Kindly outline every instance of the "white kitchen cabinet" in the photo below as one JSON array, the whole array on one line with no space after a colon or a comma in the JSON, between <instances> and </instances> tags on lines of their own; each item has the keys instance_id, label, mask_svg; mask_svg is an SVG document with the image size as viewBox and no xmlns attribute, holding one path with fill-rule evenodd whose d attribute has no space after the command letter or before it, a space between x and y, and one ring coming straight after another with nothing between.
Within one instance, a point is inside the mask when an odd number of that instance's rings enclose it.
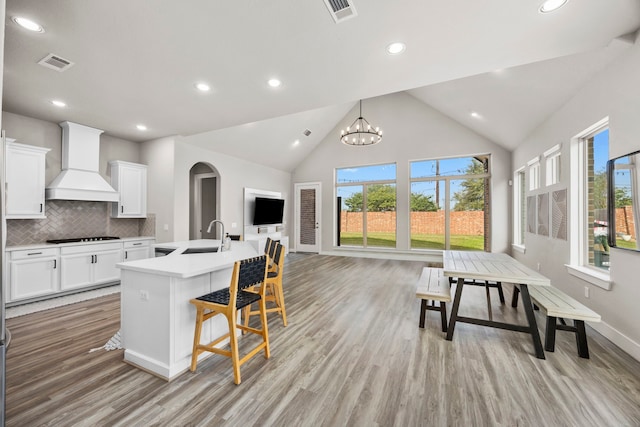
<instances>
[{"instance_id":1,"label":"white kitchen cabinet","mask_svg":"<svg viewBox=\"0 0 640 427\"><path fill-rule=\"evenodd\" d=\"M111 177L111 184L120 195L120 199L118 203L112 203L112 209L111 216L115 218L142 218L146 217L147 182L147 169L146 165L121 161L109 161Z\"/></svg>"},{"instance_id":2,"label":"white kitchen cabinet","mask_svg":"<svg viewBox=\"0 0 640 427\"><path fill-rule=\"evenodd\" d=\"M38 249L14 251L10 253L9 262L9 294L6 302L10 302L47 295L59 291L59 275L58 270L60 261L59 256L60 253L58 248L49 248L45 249Z\"/></svg>"},{"instance_id":3,"label":"white kitchen cabinet","mask_svg":"<svg viewBox=\"0 0 640 427\"><path fill-rule=\"evenodd\" d=\"M151 257L151 240L142 240L138 241L128 241L124 242L124 261L130 261L149 258Z\"/></svg>"},{"instance_id":4,"label":"white kitchen cabinet","mask_svg":"<svg viewBox=\"0 0 640 427\"><path fill-rule=\"evenodd\" d=\"M6 219L34 219L45 218L45 156L49 149L16 143L7 138L5 165L6 195Z\"/></svg>"},{"instance_id":5,"label":"white kitchen cabinet","mask_svg":"<svg viewBox=\"0 0 640 427\"><path fill-rule=\"evenodd\" d=\"M123 246L121 242L110 243L90 245L66 246L61 249L60 265L60 284L62 290L67 290L91 286L109 282L114 282L120 279L119 269L115 267L115 264L122 261Z\"/></svg>"}]
</instances>

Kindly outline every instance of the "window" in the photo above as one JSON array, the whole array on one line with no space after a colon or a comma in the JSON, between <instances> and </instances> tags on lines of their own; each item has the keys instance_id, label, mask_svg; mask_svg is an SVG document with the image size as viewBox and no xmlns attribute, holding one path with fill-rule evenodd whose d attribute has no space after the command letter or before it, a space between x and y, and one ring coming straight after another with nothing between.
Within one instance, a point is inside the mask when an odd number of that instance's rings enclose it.
<instances>
[{"instance_id":1,"label":"window","mask_svg":"<svg viewBox=\"0 0 640 427\"><path fill-rule=\"evenodd\" d=\"M540 160L538 156L528 162L527 165L529 168L529 191L537 190L540 186Z\"/></svg>"},{"instance_id":2,"label":"window","mask_svg":"<svg viewBox=\"0 0 640 427\"><path fill-rule=\"evenodd\" d=\"M609 249L607 240L608 226L606 163L609 157L609 138L608 119L605 119L584 132L575 138L571 148L571 161L572 169L571 180L572 192L571 205L578 207L572 211L571 222L572 226L571 253L571 264L569 272L606 289L610 287L608 275L609 265Z\"/></svg>"},{"instance_id":3,"label":"window","mask_svg":"<svg viewBox=\"0 0 640 427\"><path fill-rule=\"evenodd\" d=\"M524 250L526 223L526 218L525 175L524 166L514 173L513 193L514 209L513 208L514 216L513 243L516 250L523 252Z\"/></svg>"},{"instance_id":4,"label":"window","mask_svg":"<svg viewBox=\"0 0 640 427\"><path fill-rule=\"evenodd\" d=\"M559 144L544 152L545 160L546 178L545 182L546 186L550 186L556 184L560 182L560 157L561 153L560 149L561 147Z\"/></svg>"},{"instance_id":5,"label":"window","mask_svg":"<svg viewBox=\"0 0 640 427\"><path fill-rule=\"evenodd\" d=\"M353 167L336 170L336 191L338 211L337 225L338 229L337 246L365 247L381 247L396 248L396 164L384 164L382 165Z\"/></svg>"},{"instance_id":6,"label":"window","mask_svg":"<svg viewBox=\"0 0 640 427\"><path fill-rule=\"evenodd\" d=\"M489 212L489 155L470 157L416 161L410 163L410 231L411 249L443 249L484 250L489 248L488 218Z\"/></svg>"}]
</instances>

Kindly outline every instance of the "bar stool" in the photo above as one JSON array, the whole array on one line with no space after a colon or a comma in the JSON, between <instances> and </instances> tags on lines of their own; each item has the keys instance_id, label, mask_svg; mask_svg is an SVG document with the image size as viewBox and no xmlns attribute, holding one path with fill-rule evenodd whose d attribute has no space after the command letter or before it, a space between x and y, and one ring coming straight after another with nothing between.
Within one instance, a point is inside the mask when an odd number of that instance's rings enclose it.
<instances>
[{"instance_id":1,"label":"bar stool","mask_svg":"<svg viewBox=\"0 0 640 427\"><path fill-rule=\"evenodd\" d=\"M266 263L267 257L263 255L258 257L235 262L234 265L230 287L190 300L196 307L196 318L193 349L190 370L195 371L197 364L198 355L206 351L222 355L232 359L234 378L235 385L241 383L240 366L260 351L264 349L264 356L268 359L270 355L265 299ZM200 343L203 322L219 314L226 316L229 327L228 333L207 344ZM249 306L254 302L258 302L261 325L261 329L253 328L237 323L237 310ZM237 329L256 334L262 337L262 342L240 359L238 348L238 342ZM215 346L229 337L230 351ZM258 292L247 292L246 288L261 286Z\"/></svg>"},{"instance_id":2,"label":"bar stool","mask_svg":"<svg viewBox=\"0 0 640 427\"><path fill-rule=\"evenodd\" d=\"M282 282L283 280L284 258L284 245L274 241L274 254L272 260L272 268L268 269L267 277L265 281L264 289L265 295L264 299L265 303L272 302L274 305L266 309L266 313L275 312L279 313L282 317L284 326L287 327L287 321ZM251 310L251 304L246 306L243 310L244 326L248 327L250 316L261 313L257 310ZM263 290L255 288L252 290L248 292L259 292Z\"/></svg>"}]
</instances>

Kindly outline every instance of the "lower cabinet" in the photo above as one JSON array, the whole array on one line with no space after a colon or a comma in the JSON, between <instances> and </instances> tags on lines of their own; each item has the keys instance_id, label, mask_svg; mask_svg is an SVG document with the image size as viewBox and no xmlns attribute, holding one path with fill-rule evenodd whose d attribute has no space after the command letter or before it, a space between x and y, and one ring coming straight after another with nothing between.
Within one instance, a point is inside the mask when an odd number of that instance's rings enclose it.
<instances>
[{"instance_id":1,"label":"lower cabinet","mask_svg":"<svg viewBox=\"0 0 640 427\"><path fill-rule=\"evenodd\" d=\"M124 261L132 261L142 259L151 258L150 248L151 249L151 240L145 240L143 241L132 241L124 242Z\"/></svg>"},{"instance_id":2,"label":"lower cabinet","mask_svg":"<svg viewBox=\"0 0 640 427\"><path fill-rule=\"evenodd\" d=\"M121 278L119 269L115 267L115 264L122 261L123 255L122 242L91 245L73 246L62 247L61 251L60 264L60 284L61 290L66 290L90 286L108 282L117 281Z\"/></svg>"},{"instance_id":3,"label":"lower cabinet","mask_svg":"<svg viewBox=\"0 0 640 427\"><path fill-rule=\"evenodd\" d=\"M151 249L155 240L147 238L136 238L123 241L110 241L106 243L90 243L43 247L32 249L7 250L6 262L8 274L4 284L5 302L17 305L22 301L28 302L53 296L58 293L69 293L86 287L120 281L120 270L115 264L125 261L130 261L152 257Z\"/></svg>"},{"instance_id":4,"label":"lower cabinet","mask_svg":"<svg viewBox=\"0 0 640 427\"><path fill-rule=\"evenodd\" d=\"M5 302L16 301L46 295L59 291L59 267L60 261L58 248L49 248L47 249L23 250L12 252L9 258L9 294Z\"/></svg>"}]
</instances>

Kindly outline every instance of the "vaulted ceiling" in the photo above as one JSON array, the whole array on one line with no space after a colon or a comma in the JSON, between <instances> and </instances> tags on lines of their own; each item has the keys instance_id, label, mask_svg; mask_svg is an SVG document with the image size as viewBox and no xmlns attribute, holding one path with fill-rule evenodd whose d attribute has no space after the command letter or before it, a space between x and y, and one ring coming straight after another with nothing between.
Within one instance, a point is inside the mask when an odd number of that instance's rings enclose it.
<instances>
[{"instance_id":1,"label":"vaulted ceiling","mask_svg":"<svg viewBox=\"0 0 640 427\"><path fill-rule=\"evenodd\" d=\"M542 0L433 1L417 0L352 0L357 16L335 23L324 0L290 1L135 0L90 1L80 0L6 0L3 110L53 122L68 120L105 130L108 134L133 141L143 141L170 135L193 135L216 130L228 133L228 147L215 148L232 154L258 151L260 147L289 148L292 142L281 130L313 131L290 161L264 160L265 165L292 171L298 158L319 142L359 100L403 90L511 150L537 124L562 105L577 89L634 42L633 37L622 37L640 28L640 0L572 0L555 13L541 14L538 10ZM75 63L62 73L37 64L49 52ZM45 31L39 34L19 28L10 18L20 15L41 23ZM390 56L384 48L396 40L406 43L406 52ZM195 90L196 82L206 82L212 89L206 94ZM273 89L266 82L273 77L282 80L282 86ZM56 98L68 104L60 109L49 102ZM136 130L136 124L146 124L147 131Z\"/></svg>"}]
</instances>

